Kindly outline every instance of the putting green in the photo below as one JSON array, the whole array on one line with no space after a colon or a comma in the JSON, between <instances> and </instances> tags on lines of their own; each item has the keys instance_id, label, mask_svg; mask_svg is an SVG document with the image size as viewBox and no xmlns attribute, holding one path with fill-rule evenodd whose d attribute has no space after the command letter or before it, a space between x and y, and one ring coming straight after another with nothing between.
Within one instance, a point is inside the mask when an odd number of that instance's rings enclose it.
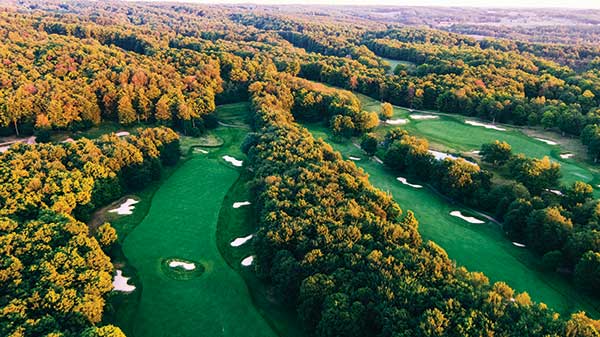
<instances>
[{"instance_id":1,"label":"putting green","mask_svg":"<svg viewBox=\"0 0 600 337\"><path fill-rule=\"evenodd\" d=\"M452 259L456 260L458 264L466 267L471 271L480 271L485 273L492 282L504 281L519 292L527 291L535 301L543 302L564 315L583 309L593 317L599 317L598 307L600 303L592 300L581 294L569 283L557 274L542 271L538 258L526 249L513 246L506 238L496 224L488 222L484 224L471 224L448 213L457 209L468 215L469 211L451 203L428 188L417 189L403 184L382 165L365 157L363 153L349 141L339 143L332 140L328 129L315 125L307 125L316 138L322 138L343 154L347 159L351 156L362 158L356 164L368 173L372 184L382 190L391 193L403 209L414 211L419 222L419 230L424 239L431 240L443 247ZM483 221L483 217L474 215Z\"/></svg>"}]
</instances>

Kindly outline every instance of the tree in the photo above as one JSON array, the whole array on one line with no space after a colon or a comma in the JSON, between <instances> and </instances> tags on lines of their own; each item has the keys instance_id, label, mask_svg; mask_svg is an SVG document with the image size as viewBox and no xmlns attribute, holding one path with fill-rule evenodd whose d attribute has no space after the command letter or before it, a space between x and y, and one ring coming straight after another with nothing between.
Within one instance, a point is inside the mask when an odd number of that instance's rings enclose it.
<instances>
[{"instance_id":1,"label":"tree","mask_svg":"<svg viewBox=\"0 0 600 337\"><path fill-rule=\"evenodd\" d=\"M166 95L162 95L156 104L155 109L156 110L155 115L156 120L160 122L163 122L171 120L171 115L170 108L171 102L168 96Z\"/></svg>"},{"instance_id":2,"label":"tree","mask_svg":"<svg viewBox=\"0 0 600 337\"><path fill-rule=\"evenodd\" d=\"M496 165L502 165L510 159L512 155L512 151L511 146L507 143L496 140L492 143L482 145L480 153L483 161L495 164Z\"/></svg>"},{"instance_id":3,"label":"tree","mask_svg":"<svg viewBox=\"0 0 600 337\"><path fill-rule=\"evenodd\" d=\"M554 250L560 250L566 242L569 234L573 227L571 220L561 214L561 209L557 207L550 207L533 211L529 217L527 223L526 233L527 237L527 244L536 251L541 254Z\"/></svg>"},{"instance_id":4,"label":"tree","mask_svg":"<svg viewBox=\"0 0 600 337\"><path fill-rule=\"evenodd\" d=\"M373 156L377 150L378 142L378 140L375 134L373 134L369 133L369 134L364 135L361 142L361 147L369 156Z\"/></svg>"},{"instance_id":5,"label":"tree","mask_svg":"<svg viewBox=\"0 0 600 337\"><path fill-rule=\"evenodd\" d=\"M577 285L583 289L593 294L598 295L600 294L600 253L596 252L588 251L582 257L575 267L575 272L574 276Z\"/></svg>"},{"instance_id":6,"label":"tree","mask_svg":"<svg viewBox=\"0 0 600 337\"><path fill-rule=\"evenodd\" d=\"M96 238L102 247L110 247L113 243L117 241L117 233L115 229L108 223L104 223L104 224L98 227L96 234Z\"/></svg>"},{"instance_id":7,"label":"tree","mask_svg":"<svg viewBox=\"0 0 600 337\"><path fill-rule=\"evenodd\" d=\"M393 117L394 110L392 105L389 103L385 102L381 104L381 106L380 119L384 121L385 121Z\"/></svg>"},{"instance_id":8,"label":"tree","mask_svg":"<svg viewBox=\"0 0 600 337\"><path fill-rule=\"evenodd\" d=\"M127 125L131 124L137 120L136 110L133 107L132 102L128 94L122 94L118 102L118 118L120 124Z\"/></svg>"}]
</instances>

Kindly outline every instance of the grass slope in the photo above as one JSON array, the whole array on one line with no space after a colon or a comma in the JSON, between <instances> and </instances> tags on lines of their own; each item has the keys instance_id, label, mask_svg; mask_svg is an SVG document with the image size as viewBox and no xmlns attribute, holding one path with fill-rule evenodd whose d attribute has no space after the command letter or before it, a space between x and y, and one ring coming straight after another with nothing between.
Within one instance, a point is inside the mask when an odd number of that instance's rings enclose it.
<instances>
[{"instance_id":1,"label":"grass slope","mask_svg":"<svg viewBox=\"0 0 600 337\"><path fill-rule=\"evenodd\" d=\"M368 158L349 141L341 142L334 142L327 128L315 125L306 125L316 138L322 138L343 154L347 158L351 156L361 158L356 164L367 172L373 185L392 194L394 198L404 210L413 210L419 222L419 231L425 239L433 241L445 249L450 257L470 270L484 272L493 282L504 281L519 292L527 291L535 301L543 302L564 315L575 311L584 310L594 317L599 317L598 303L577 292L575 288L564 279L554 273L544 272L538 264L538 259L526 249L513 246L506 238L497 225L489 222L477 225L468 223L449 214L452 210L460 210L464 213L470 213L457 205L452 204L428 188L417 189L404 185L396 180L395 176L382 165Z\"/></svg>"}]
</instances>

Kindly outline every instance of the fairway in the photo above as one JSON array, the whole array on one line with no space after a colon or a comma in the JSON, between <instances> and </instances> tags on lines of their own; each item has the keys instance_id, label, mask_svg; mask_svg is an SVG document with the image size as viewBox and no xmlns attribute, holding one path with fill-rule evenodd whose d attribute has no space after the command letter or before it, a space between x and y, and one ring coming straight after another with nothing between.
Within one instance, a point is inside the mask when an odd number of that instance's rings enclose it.
<instances>
[{"instance_id":1,"label":"fairway","mask_svg":"<svg viewBox=\"0 0 600 337\"><path fill-rule=\"evenodd\" d=\"M343 154L345 158L360 157L355 163L370 175L369 179L373 185L382 190L391 193L404 211L409 210L414 211L419 222L419 230L424 239L433 241L446 250L450 258L471 271L480 271L485 273L492 282L503 281L519 292L527 291L533 300L545 303L562 314L569 314L578 310L586 310L592 317L599 317L600 313L596 310L599 304L577 292L573 286L554 273L544 273L536 263L537 259L526 249L515 247L506 238L497 225L492 223L478 224L471 224L450 215L450 211L459 210L466 212L463 208L452 204L428 188L417 189L400 183L393 174L382 165L368 158L349 141L337 143L331 139L328 130L321 126L309 125L309 129L316 138L322 138Z\"/></svg>"},{"instance_id":2,"label":"fairway","mask_svg":"<svg viewBox=\"0 0 600 337\"><path fill-rule=\"evenodd\" d=\"M436 114L437 119L426 119L422 120L410 119L410 110L394 106L394 118L407 118L409 122L401 126L413 135L426 138L430 143L431 147L437 150L459 153L465 156L473 156L472 152L480 149L482 144L490 143L496 140L505 141L511 145L514 153L523 153L528 156L539 158L547 155L553 160L560 163L563 176L561 180L563 184L571 184L576 181L581 181L591 184L599 193L597 184L600 183L600 172L585 161L587 155L578 147L577 158L561 158L559 154L570 152L561 145L550 145L527 135L518 129L507 125L500 125L507 131L501 131L465 124L465 120L478 120L477 118L440 114ZM365 109L380 112L380 102L366 96L357 94ZM376 130L378 134L383 135L394 126L384 125ZM567 139L553 134L553 139L559 138L559 144Z\"/></svg>"},{"instance_id":3,"label":"fairway","mask_svg":"<svg viewBox=\"0 0 600 337\"><path fill-rule=\"evenodd\" d=\"M239 170L221 158L226 154L239 159L245 159L238 148L246 132L236 128L219 127L214 133L225 144L219 148L205 148L207 153L189 150L191 157L162 184L154 196L147 217L126 237L122 249L131 266L137 270L137 278L141 284L135 284L142 290L137 310L129 319L131 333L138 337L158 337L171 336L175 337L226 336L277 336L255 308L244 280L222 257L217 247L216 237L218 217L225 195L240 175ZM169 264L175 261L190 268L193 263L196 268L192 272L179 267L171 271Z\"/></svg>"}]
</instances>

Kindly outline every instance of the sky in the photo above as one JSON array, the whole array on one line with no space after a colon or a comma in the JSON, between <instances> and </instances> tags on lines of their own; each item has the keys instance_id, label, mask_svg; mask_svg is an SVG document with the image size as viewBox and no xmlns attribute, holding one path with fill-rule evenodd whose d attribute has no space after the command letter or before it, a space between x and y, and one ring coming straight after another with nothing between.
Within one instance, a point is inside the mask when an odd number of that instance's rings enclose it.
<instances>
[{"instance_id":1,"label":"sky","mask_svg":"<svg viewBox=\"0 0 600 337\"><path fill-rule=\"evenodd\" d=\"M600 0L187 0L187 2L208 3L244 3L267 4L313 4L336 5L386 5L409 6L430 6L481 7L497 7L508 8L512 7L547 8L579 8L600 9Z\"/></svg>"}]
</instances>

